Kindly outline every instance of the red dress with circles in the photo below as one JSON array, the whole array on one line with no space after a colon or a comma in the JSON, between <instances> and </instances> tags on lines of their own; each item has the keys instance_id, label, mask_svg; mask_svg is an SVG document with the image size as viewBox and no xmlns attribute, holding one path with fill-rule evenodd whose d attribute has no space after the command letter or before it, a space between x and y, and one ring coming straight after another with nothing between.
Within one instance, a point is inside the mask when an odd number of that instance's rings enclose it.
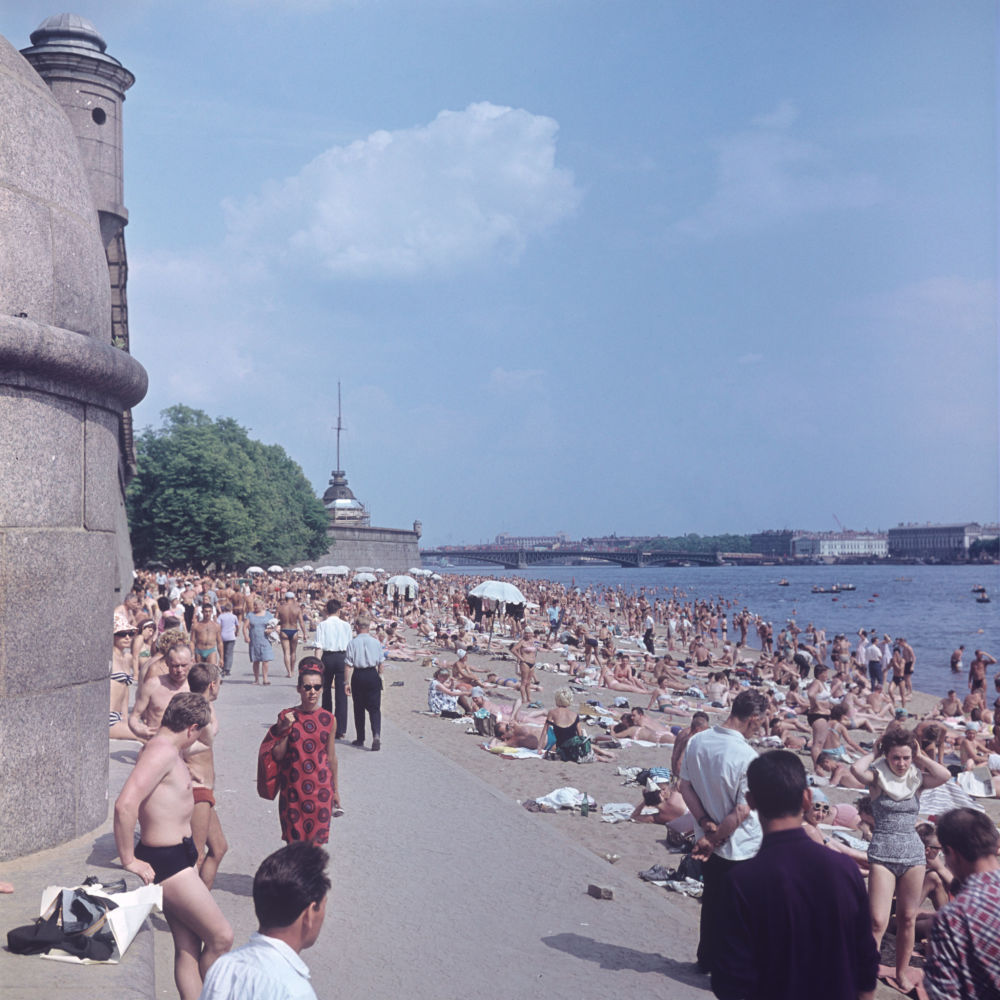
<instances>
[{"instance_id":1,"label":"red dress with circles","mask_svg":"<svg viewBox=\"0 0 1000 1000\"><path fill-rule=\"evenodd\" d=\"M334 715L320 708L309 713L296 707L294 721L289 733L286 756L279 762L279 816L281 824L282 838L285 842L304 841L320 844L328 843L333 797L333 780L327 750L329 737L334 723Z\"/></svg>"}]
</instances>

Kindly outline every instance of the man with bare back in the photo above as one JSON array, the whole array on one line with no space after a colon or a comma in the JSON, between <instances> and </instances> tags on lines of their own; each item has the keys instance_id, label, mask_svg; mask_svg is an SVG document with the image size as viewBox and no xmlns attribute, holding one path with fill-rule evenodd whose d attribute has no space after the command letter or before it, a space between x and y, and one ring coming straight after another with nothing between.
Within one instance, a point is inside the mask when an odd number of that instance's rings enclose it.
<instances>
[{"instance_id":1,"label":"man with bare back","mask_svg":"<svg viewBox=\"0 0 1000 1000\"><path fill-rule=\"evenodd\" d=\"M211 712L211 721L206 733L182 754L191 774L194 805L191 821L192 835L198 855L197 866L203 882L211 889L222 858L229 848L217 814L215 795L214 741L218 735L219 725L214 706L221 687L221 670L214 664L197 663L191 667L187 679L191 691L204 697L209 704Z\"/></svg>"},{"instance_id":2,"label":"man with bare back","mask_svg":"<svg viewBox=\"0 0 1000 1000\"><path fill-rule=\"evenodd\" d=\"M296 661L296 654L300 630L303 637L306 637L306 628L301 608L298 604L293 591L287 591L283 599L279 600L275 614L278 620L280 629L280 640L287 676L292 677Z\"/></svg>"},{"instance_id":3,"label":"man with bare back","mask_svg":"<svg viewBox=\"0 0 1000 1000\"><path fill-rule=\"evenodd\" d=\"M192 663L191 648L185 642L177 642L164 651L164 662L168 668L166 674L147 679L142 685L128 721L131 731L143 740L147 740L154 736L160 727L163 715L173 696L181 692L188 692L187 675Z\"/></svg>"},{"instance_id":4,"label":"man with bare back","mask_svg":"<svg viewBox=\"0 0 1000 1000\"><path fill-rule=\"evenodd\" d=\"M198 662L202 662L220 665L222 661L223 648L220 625L213 617L213 610L210 601L205 600L202 605L202 619L194 621L191 631L191 639Z\"/></svg>"},{"instance_id":5,"label":"man with bare back","mask_svg":"<svg viewBox=\"0 0 1000 1000\"><path fill-rule=\"evenodd\" d=\"M160 730L149 740L117 799L114 812L114 834L121 865L147 883L155 882L163 889L163 911L172 932L175 947L174 976L181 1000L197 1000L204 977L213 962L232 947L233 931L195 869L196 851L191 835L191 817L194 805L190 774L181 753L196 742L212 719L209 705L202 695L185 692L175 695L163 711ZM138 845L133 841L137 822L142 835Z\"/></svg>"}]
</instances>

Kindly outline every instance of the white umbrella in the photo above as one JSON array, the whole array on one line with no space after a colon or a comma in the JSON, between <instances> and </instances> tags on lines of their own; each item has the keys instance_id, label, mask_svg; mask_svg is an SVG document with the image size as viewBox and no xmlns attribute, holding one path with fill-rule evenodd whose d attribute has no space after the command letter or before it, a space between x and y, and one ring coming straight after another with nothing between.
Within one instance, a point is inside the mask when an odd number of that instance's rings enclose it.
<instances>
[{"instance_id":1,"label":"white umbrella","mask_svg":"<svg viewBox=\"0 0 1000 1000\"><path fill-rule=\"evenodd\" d=\"M263 573L265 571L262 567L256 566L249 566L246 571L249 574Z\"/></svg>"},{"instance_id":2,"label":"white umbrella","mask_svg":"<svg viewBox=\"0 0 1000 1000\"><path fill-rule=\"evenodd\" d=\"M270 573L279 573L283 572L283 569L280 565L274 564L269 566L267 572Z\"/></svg>"},{"instance_id":3,"label":"white umbrella","mask_svg":"<svg viewBox=\"0 0 1000 1000\"><path fill-rule=\"evenodd\" d=\"M427 569L415 567L411 567L408 571L409 574L416 577L423 577L430 576L432 571Z\"/></svg>"},{"instance_id":4,"label":"white umbrella","mask_svg":"<svg viewBox=\"0 0 1000 1000\"><path fill-rule=\"evenodd\" d=\"M353 578L352 583L359 584L372 583L377 582L377 578L373 573L367 572L357 572Z\"/></svg>"},{"instance_id":5,"label":"white umbrella","mask_svg":"<svg viewBox=\"0 0 1000 1000\"><path fill-rule=\"evenodd\" d=\"M301 567L301 571L306 572L313 572L313 566L307 564Z\"/></svg>"},{"instance_id":6,"label":"white umbrella","mask_svg":"<svg viewBox=\"0 0 1000 1000\"><path fill-rule=\"evenodd\" d=\"M303 567L293 567L291 571L293 573L299 573L303 572Z\"/></svg>"},{"instance_id":7,"label":"white umbrella","mask_svg":"<svg viewBox=\"0 0 1000 1000\"><path fill-rule=\"evenodd\" d=\"M526 598L516 586L506 581L488 580L476 586L470 591L470 595L482 598L489 598L505 604L526 604Z\"/></svg>"},{"instance_id":8,"label":"white umbrella","mask_svg":"<svg viewBox=\"0 0 1000 1000\"><path fill-rule=\"evenodd\" d=\"M386 569L380 568L376 568L374 572L378 575L386 575L387 573Z\"/></svg>"},{"instance_id":9,"label":"white umbrella","mask_svg":"<svg viewBox=\"0 0 1000 1000\"><path fill-rule=\"evenodd\" d=\"M392 577L386 582L387 592L390 596L396 593L401 593L407 596L415 596L419 588L417 581L410 576L406 575L397 575Z\"/></svg>"},{"instance_id":10,"label":"white umbrella","mask_svg":"<svg viewBox=\"0 0 1000 1000\"><path fill-rule=\"evenodd\" d=\"M355 568L355 573L374 573L375 571L373 567L365 566L359 566Z\"/></svg>"},{"instance_id":11,"label":"white umbrella","mask_svg":"<svg viewBox=\"0 0 1000 1000\"><path fill-rule=\"evenodd\" d=\"M344 566L320 566L315 572L319 575L323 575L346 576L350 571L348 567Z\"/></svg>"},{"instance_id":12,"label":"white umbrella","mask_svg":"<svg viewBox=\"0 0 1000 1000\"><path fill-rule=\"evenodd\" d=\"M443 579L441 575L436 573L433 573L430 578L433 581L440 581Z\"/></svg>"},{"instance_id":13,"label":"white umbrella","mask_svg":"<svg viewBox=\"0 0 1000 1000\"><path fill-rule=\"evenodd\" d=\"M320 567L315 570L316 574L325 575L329 573L335 569L335 567L325 565Z\"/></svg>"}]
</instances>

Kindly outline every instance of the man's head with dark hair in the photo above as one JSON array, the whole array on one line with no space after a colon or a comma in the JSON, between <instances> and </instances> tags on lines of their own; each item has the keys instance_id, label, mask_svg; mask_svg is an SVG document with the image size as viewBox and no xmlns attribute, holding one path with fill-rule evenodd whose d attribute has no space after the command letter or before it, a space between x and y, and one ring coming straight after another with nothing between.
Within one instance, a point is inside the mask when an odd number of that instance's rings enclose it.
<instances>
[{"instance_id":1,"label":"man's head with dark hair","mask_svg":"<svg viewBox=\"0 0 1000 1000\"><path fill-rule=\"evenodd\" d=\"M211 683L219 679L220 673L217 665L200 662L192 665L187 674L187 680L190 691L197 694L204 694L208 689Z\"/></svg>"},{"instance_id":2,"label":"man's head with dark hair","mask_svg":"<svg viewBox=\"0 0 1000 1000\"><path fill-rule=\"evenodd\" d=\"M770 820L796 816L803 812L803 794L807 788L807 779L804 766L797 755L787 750L777 750L761 755L750 763L747 770L749 795L762 820Z\"/></svg>"},{"instance_id":3,"label":"man's head with dark hair","mask_svg":"<svg viewBox=\"0 0 1000 1000\"><path fill-rule=\"evenodd\" d=\"M312 904L321 904L332 886L326 871L329 856L322 847L303 841L295 841L268 856L261 864L254 877L253 892L255 912L262 933L288 927Z\"/></svg>"},{"instance_id":4,"label":"man's head with dark hair","mask_svg":"<svg viewBox=\"0 0 1000 1000\"><path fill-rule=\"evenodd\" d=\"M191 692L181 692L174 695L163 714L162 721L162 727L176 733L182 732L191 726L203 727L211 721L211 709L209 703L202 695Z\"/></svg>"},{"instance_id":5,"label":"man's head with dark hair","mask_svg":"<svg viewBox=\"0 0 1000 1000\"><path fill-rule=\"evenodd\" d=\"M739 693L732 702L731 715L740 721L745 722L754 716L763 716L767 710L768 704L767 697L760 692L752 690L744 690Z\"/></svg>"},{"instance_id":6,"label":"man's head with dark hair","mask_svg":"<svg viewBox=\"0 0 1000 1000\"><path fill-rule=\"evenodd\" d=\"M334 615L341 609L342 605L341 601L334 599L329 599L326 603L325 607L327 615Z\"/></svg>"},{"instance_id":7,"label":"man's head with dark hair","mask_svg":"<svg viewBox=\"0 0 1000 1000\"><path fill-rule=\"evenodd\" d=\"M996 855L1000 836L992 820L985 813L966 807L951 810L940 817L937 823L938 838L943 849L950 848L968 862L973 863L979 859Z\"/></svg>"},{"instance_id":8,"label":"man's head with dark hair","mask_svg":"<svg viewBox=\"0 0 1000 1000\"><path fill-rule=\"evenodd\" d=\"M692 716L692 724L697 721L701 721L707 724L710 724L710 717L705 711L696 711Z\"/></svg>"}]
</instances>

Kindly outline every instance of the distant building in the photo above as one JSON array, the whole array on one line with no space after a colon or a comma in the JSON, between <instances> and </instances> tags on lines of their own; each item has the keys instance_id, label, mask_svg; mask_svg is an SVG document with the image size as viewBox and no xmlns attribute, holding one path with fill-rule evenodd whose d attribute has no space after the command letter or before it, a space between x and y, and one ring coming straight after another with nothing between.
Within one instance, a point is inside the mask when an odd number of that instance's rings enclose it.
<instances>
[{"instance_id":1,"label":"distant building","mask_svg":"<svg viewBox=\"0 0 1000 1000\"><path fill-rule=\"evenodd\" d=\"M797 557L830 558L885 558L888 554L888 539L886 533L845 531L840 533L830 532L815 532L796 535L792 542L793 555Z\"/></svg>"},{"instance_id":2,"label":"distant building","mask_svg":"<svg viewBox=\"0 0 1000 1000\"><path fill-rule=\"evenodd\" d=\"M498 534L495 538L495 545L504 548L524 549L545 548L551 548L566 544L570 540L568 535L563 531L551 536L516 536L506 533Z\"/></svg>"},{"instance_id":3,"label":"distant building","mask_svg":"<svg viewBox=\"0 0 1000 1000\"><path fill-rule=\"evenodd\" d=\"M968 558L970 546L977 540L997 538L997 525L981 525L975 522L952 524L901 524L888 531L888 549L891 556L898 558L928 559L950 561Z\"/></svg>"},{"instance_id":4,"label":"distant building","mask_svg":"<svg viewBox=\"0 0 1000 1000\"><path fill-rule=\"evenodd\" d=\"M773 530L752 534L750 538L751 551L769 558L787 558L793 556L793 550L792 546L794 538L801 533L788 530Z\"/></svg>"}]
</instances>

